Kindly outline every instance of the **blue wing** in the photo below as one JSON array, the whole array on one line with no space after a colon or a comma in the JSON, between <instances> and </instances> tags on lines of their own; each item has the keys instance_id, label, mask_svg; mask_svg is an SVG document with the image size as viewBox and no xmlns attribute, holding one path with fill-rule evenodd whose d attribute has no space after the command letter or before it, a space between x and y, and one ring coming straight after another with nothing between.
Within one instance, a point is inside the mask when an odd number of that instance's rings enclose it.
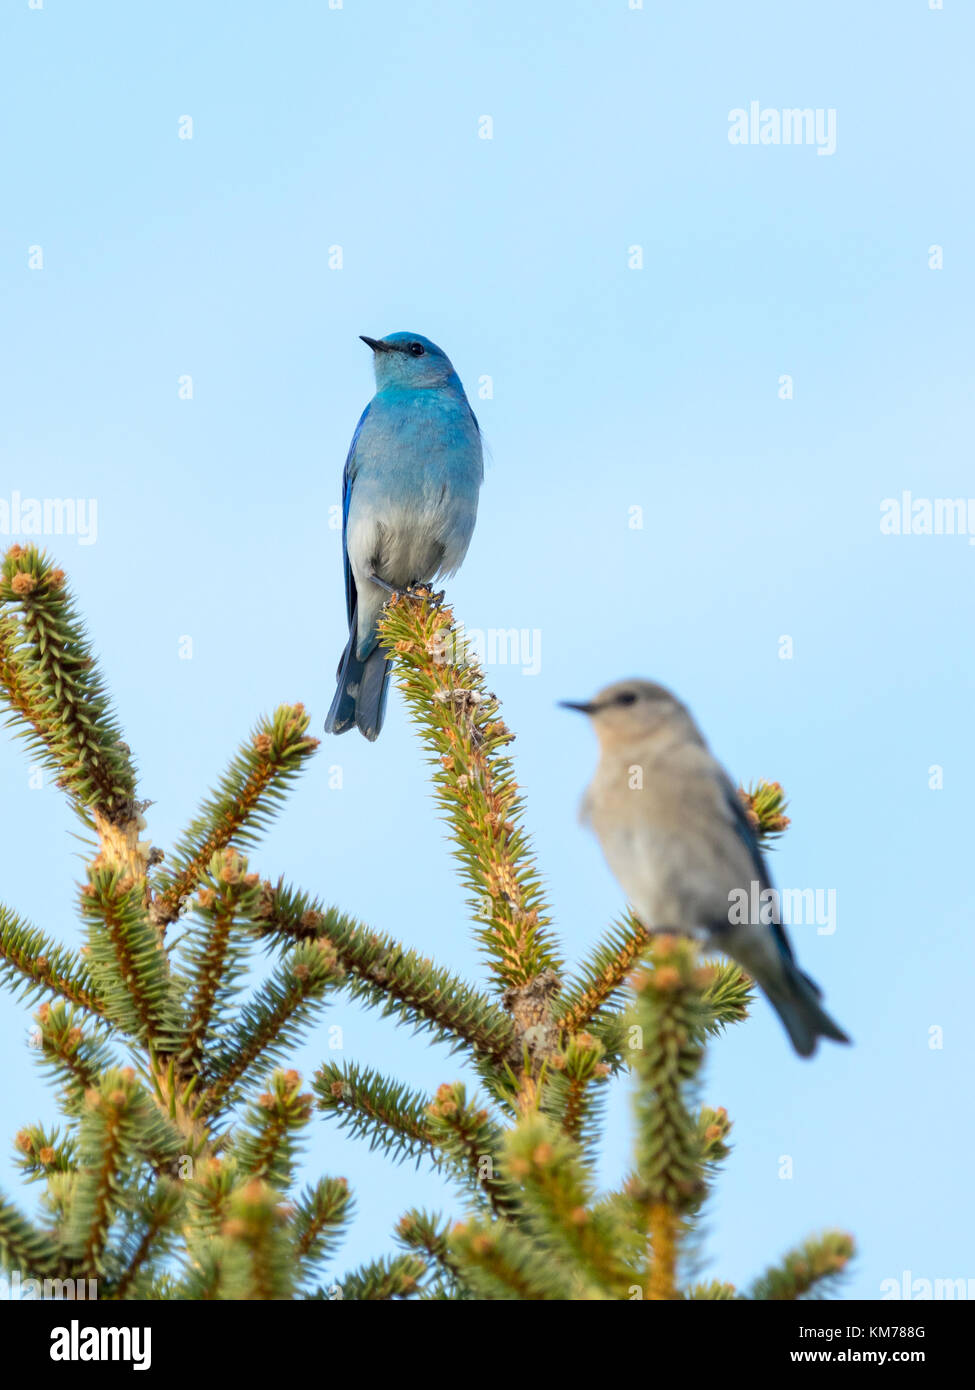
<instances>
[{"instance_id":1,"label":"blue wing","mask_svg":"<svg viewBox=\"0 0 975 1390\"><path fill-rule=\"evenodd\" d=\"M729 779L725 779L723 789L726 803L735 831L749 852L757 879L763 888L771 886L769 874L755 830L748 818L745 808L737 791ZM780 950L786 959L794 961L793 951L783 928L780 923L771 923L769 928L775 937Z\"/></svg>"},{"instance_id":2,"label":"blue wing","mask_svg":"<svg viewBox=\"0 0 975 1390\"><path fill-rule=\"evenodd\" d=\"M483 482L484 474L484 452L487 447L476 415L468 400L467 405L469 413L474 425L478 440L481 445L482 453L480 477L481 482Z\"/></svg>"},{"instance_id":3,"label":"blue wing","mask_svg":"<svg viewBox=\"0 0 975 1390\"><path fill-rule=\"evenodd\" d=\"M372 403L370 401L361 415L354 432L345 463L343 475L342 506L343 515L342 544L345 586L348 620L351 628L356 610L357 596L355 582L349 561L347 547L347 525L351 496L356 470L356 448L363 425L369 413Z\"/></svg>"}]
</instances>

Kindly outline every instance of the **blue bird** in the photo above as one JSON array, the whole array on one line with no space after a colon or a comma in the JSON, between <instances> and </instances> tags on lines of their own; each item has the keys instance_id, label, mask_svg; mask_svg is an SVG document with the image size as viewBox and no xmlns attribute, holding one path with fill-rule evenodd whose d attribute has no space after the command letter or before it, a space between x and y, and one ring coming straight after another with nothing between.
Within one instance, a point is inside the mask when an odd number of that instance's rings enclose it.
<instances>
[{"instance_id":1,"label":"blue bird","mask_svg":"<svg viewBox=\"0 0 975 1390\"><path fill-rule=\"evenodd\" d=\"M760 846L734 785L709 750L688 709L666 689L649 681L631 680L609 686L587 703L562 702L589 715L599 740L601 759L583 802L583 819L592 826L609 866L644 926L650 931L698 936L742 965L757 982L780 1017L798 1054L811 1056L821 1035L842 1044L851 1041L821 1006L818 986L800 970L783 927ZM754 912L751 903L768 905Z\"/></svg>"},{"instance_id":2,"label":"blue bird","mask_svg":"<svg viewBox=\"0 0 975 1390\"><path fill-rule=\"evenodd\" d=\"M417 586L456 572L465 557L474 528L483 469L480 429L451 361L438 346L419 334L398 331L379 340L361 336L373 353L377 391L360 418L350 446L343 477L343 550L349 638L337 671L337 688L325 725L326 732L343 733L355 724L368 740L376 740L383 723L391 663L378 642L377 622L389 595L413 592Z\"/></svg>"}]
</instances>

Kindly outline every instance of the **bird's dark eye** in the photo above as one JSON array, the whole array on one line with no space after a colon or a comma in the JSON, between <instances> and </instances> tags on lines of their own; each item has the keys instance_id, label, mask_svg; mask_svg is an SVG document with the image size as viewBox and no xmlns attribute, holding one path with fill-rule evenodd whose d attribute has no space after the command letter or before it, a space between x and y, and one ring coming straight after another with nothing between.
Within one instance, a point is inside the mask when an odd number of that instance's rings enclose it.
<instances>
[{"instance_id":1,"label":"bird's dark eye","mask_svg":"<svg viewBox=\"0 0 975 1390\"><path fill-rule=\"evenodd\" d=\"M417 357L424 355L425 351L424 346L418 342L413 342L409 344L409 352L413 355Z\"/></svg>"},{"instance_id":2,"label":"bird's dark eye","mask_svg":"<svg viewBox=\"0 0 975 1390\"><path fill-rule=\"evenodd\" d=\"M622 692L616 697L615 704L622 706L629 706L634 704L637 698L636 694L632 692Z\"/></svg>"}]
</instances>

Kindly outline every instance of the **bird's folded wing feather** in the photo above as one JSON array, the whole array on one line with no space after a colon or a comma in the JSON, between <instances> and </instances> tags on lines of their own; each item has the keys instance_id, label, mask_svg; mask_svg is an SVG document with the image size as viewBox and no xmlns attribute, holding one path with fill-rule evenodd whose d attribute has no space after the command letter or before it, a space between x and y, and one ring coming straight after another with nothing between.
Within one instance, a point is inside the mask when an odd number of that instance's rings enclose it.
<instances>
[{"instance_id":1,"label":"bird's folded wing feather","mask_svg":"<svg viewBox=\"0 0 975 1390\"><path fill-rule=\"evenodd\" d=\"M342 539L345 586L348 619L351 628L356 610L357 598L356 586L349 559L347 545L347 530L350 502L357 466L356 451L361 431L371 408L371 401L361 415L352 438L344 467L342 499L343 521Z\"/></svg>"},{"instance_id":2,"label":"bird's folded wing feather","mask_svg":"<svg viewBox=\"0 0 975 1390\"><path fill-rule=\"evenodd\" d=\"M729 778L723 773L721 779L722 806L735 831L748 850L754 867L756 878L764 888L771 886L771 880L755 830L749 819L740 795ZM794 960L792 948L780 923L769 923L770 929L783 955L790 961Z\"/></svg>"}]
</instances>

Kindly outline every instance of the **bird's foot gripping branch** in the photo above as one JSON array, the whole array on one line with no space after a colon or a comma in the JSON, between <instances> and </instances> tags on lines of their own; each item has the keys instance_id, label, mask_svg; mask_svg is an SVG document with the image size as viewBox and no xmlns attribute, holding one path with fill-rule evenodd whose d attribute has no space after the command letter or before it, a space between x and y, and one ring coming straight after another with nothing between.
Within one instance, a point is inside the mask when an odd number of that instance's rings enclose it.
<instances>
[{"instance_id":1,"label":"bird's foot gripping branch","mask_svg":"<svg viewBox=\"0 0 975 1390\"><path fill-rule=\"evenodd\" d=\"M0 970L10 997L38 996L36 1055L59 1086L60 1124L26 1123L14 1139L24 1179L44 1187L38 1216L0 1196L0 1258L35 1279L96 1279L101 1298L457 1298L554 1299L793 1298L829 1287L853 1252L849 1237L833 1232L795 1252L742 1295L726 1285L687 1283L680 1254L728 1148L729 1117L696 1099L707 1040L746 1016L750 985L737 966L699 960L689 940L649 936L631 916L612 927L578 968L567 970L523 821L524 810L509 753L512 736L447 611L422 598L396 600L383 617L382 635L433 767L434 792L451 834L487 969L479 987L422 958L405 944L252 869L246 856L316 750L302 705L284 706L258 723L181 837L165 855L150 841L133 765L62 574L37 549L14 547L5 557L0 584L0 689L14 727L72 802L94 840L77 900L85 944L75 950L6 907L0 908ZM392 1251L342 1276L330 1273L335 1250L351 1220L351 1186L342 1177L298 1174L302 1143L312 1122L337 1123L383 1148L391 1161L426 1160L444 1177L445 1214L408 1211L397 1226ZM319 1066L308 1091L286 1063L297 1038L308 1035L338 992L448 1045L464 1059L465 1080L447 1079L433 1095L353 1062ZM600 1191L594 1174L608 1087L626 1069L635 1090L636 1146L632 1169L615 1190ZM781 829L781 797L753 796L759 829ZM253 990L242 984L263 949L272 962Z\"/></svg>"}]
</instances>

